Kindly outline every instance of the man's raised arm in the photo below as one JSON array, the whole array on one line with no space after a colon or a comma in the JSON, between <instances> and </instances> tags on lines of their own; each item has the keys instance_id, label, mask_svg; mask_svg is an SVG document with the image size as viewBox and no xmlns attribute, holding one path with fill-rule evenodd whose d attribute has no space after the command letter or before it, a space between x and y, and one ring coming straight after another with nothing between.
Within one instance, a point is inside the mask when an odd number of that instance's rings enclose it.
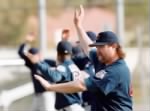
<instances>
[{"instance_id":1,"label":"man's raised arm","mask_svg":"<svg viewBox=\"0 0 150 111\"><path fill-rule=\"evenodd\" d=\"M75 28L76 28L79 38L81 45L81 46L86 54L87 55L89 55L89 51L90 49L89 44L91 44L92 43L92 39L91 41L90 39L86 33L82 25L83 20L84 16L84 9L82 5L80 5L80 9L79 10L75 10L74 19Z\"/></svg>"}]
</instances>

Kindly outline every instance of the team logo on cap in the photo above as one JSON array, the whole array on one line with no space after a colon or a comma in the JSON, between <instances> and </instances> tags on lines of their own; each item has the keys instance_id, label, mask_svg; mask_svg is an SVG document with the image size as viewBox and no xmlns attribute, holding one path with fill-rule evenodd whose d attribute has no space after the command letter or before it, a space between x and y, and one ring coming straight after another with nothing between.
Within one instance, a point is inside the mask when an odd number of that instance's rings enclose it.
<instances>
[{"instance_id":1,"label":"team logo on cap","mask_svg":"<svg viewBox=\"0 0 150 111\"><path fill-rule=\"evenodd\" d=\"M67 49L66 51L65 49L64 53L68 53Z\"/></svg>"},{"instance_id":2,"label":"team logo on cap","mask_svg":"<svg viewBox=\"0 0 150 111\"><path fill-rule=\"evenodd\" d=\"M100 71L96 73L96 77L102 79L104 78L107 72L104 70L100 70Z\"/></svg>"}]
</instances>

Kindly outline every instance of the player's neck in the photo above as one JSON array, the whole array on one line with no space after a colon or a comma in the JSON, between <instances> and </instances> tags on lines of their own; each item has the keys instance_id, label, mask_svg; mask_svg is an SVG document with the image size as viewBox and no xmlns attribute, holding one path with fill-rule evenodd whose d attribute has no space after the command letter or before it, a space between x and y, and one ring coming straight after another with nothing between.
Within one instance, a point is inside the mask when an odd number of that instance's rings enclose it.
<instances>
[{"instance_id":1,"label":"player's neck","mask_svg":"<svg viewBox=\"0 0 150 111\"><path fill-rule=\"evenodd\" d=\"M110 65L117 61L119 59L118 55L116 55L110 59L107 63L104 64L106 65Z\"/></svg>"}]
</instances>

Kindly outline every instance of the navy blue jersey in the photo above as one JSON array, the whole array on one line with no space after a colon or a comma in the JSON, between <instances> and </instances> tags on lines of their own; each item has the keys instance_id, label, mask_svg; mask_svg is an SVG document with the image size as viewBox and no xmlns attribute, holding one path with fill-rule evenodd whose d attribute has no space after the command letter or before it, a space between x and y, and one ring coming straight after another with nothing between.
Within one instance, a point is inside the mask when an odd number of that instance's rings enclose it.
<instances>
[{"instance_id":1,"label":"navy blue jersey","mask_svg":"<svg viewBox=\"0 0 150 111\"><path fill-rule=\"evenodd\" d=\"M44 87L41 85L39 81L34 78L34 74L39 74L37 67L35 67L33 63L28 59L24 53L25 52L26 44L24 43L25 44L21 44L18 51L19 56L25 61L25 65L30 69L31 73L31 77L33 84L35 94L36 93L41 93L45 91ZM41 62L43 62L49 66L49 67L52 66L54 66L52 67L56 66L56 64L54 60L46 59L43 61Z\"/></svg>"},{"instance_id":2,"label":"navy blue jersey","mask_svg":"<svg viewBox=\"0 0 150 111\"><path fill-rule=\"evenodd\" d=\"M63 83L68 82L73 80L74 78L73 72L71 71L69 67L74 65L73 61L71 60L65 60L64 62L56 67L56 69L49 68L47 64L46 64L41 63L35 64L41 72L47 79L48 77L49 82L56 83ZM57 109L61 109L72 104L76 103L81 104L81 102L80 97L78 93L68 94L60 93L56 93L56 99L55 108ZM74 69L73 67L72 69Z\"/></svg>"},{"instance_id":3,"label":"navy blue jersey","mask_svg":"<svg viewBox=\"0 0 150 111\"><path fill-rule=\"evenodd\" d=\"M96 73L94 77L92 77L85 79L86 86L90 92L92 92L94 97L94 101L92 104L92 111L132 111L132 98L130 94L130 86L131 82L130 77L130 73L128 68L124 60L122 59L117 60L117 61L110 65L107 65L107 66L99 62L97 58L96 51L96 50L90 52L91 61L92 59L95 69Z\"/></svg>"}]
</instances>

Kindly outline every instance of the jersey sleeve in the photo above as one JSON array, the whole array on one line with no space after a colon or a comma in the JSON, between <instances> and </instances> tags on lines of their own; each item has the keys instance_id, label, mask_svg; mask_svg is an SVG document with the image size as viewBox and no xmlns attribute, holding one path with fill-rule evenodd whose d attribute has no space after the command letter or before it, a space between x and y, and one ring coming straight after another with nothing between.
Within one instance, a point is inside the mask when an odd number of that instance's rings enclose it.
<instances>
[{"instance_id":1,"label":"jersey sleeve","mask_svg":"<svg viewBox=\"0 0 150 111\"><path fill-rule=\"evenodd\" d=\"M45 76L45 78L51 82L55 82L56 83L62 81L65 76L66 70L64 66L60 66L60 65L55 68L51 68L48 64L44 63L40 63L36 64L37 69L41 71L40 72Z\"/></svg>"},{"instance_id":2,"label":"jersey sleeve","mask_svg":"<svg viewBox=\"0 0 150 111\"><path fill-rule=\"evenodd\" d=\"M104 70L100 72L97 72L95 76L87 79L85 81L86 86L88 89L88 90L92 91L99 90L106 95L107 95L115 89L119 83L120 79L118 78L120 78L117 73L118 72L113 71L110 69L109 69L105 71Z\"/></svg>"},{"instance_id":3,"label":"jersey sleeve","mask_svg":"<svg viewBox=\"0 0 150 111\"><path fill-rule=\"evenodd\" d=\"M25 54L27 51L29 46L25 43L24 43L20 45L18 50L18 54L20 57L21 58L24 60L25 64L28 68L32 69L33 65L32 63L28 58L28 56L27 58Z\"/></svg>"},{"instance_id":4,"label":"jersey sleeve","mask_svg":"<svg viewBox=\"0 0 150 111\"><path fill-rule=\"evenodd\" d=\"M46 62L49 66L54 67L56 67L56 61L52 59L45 59L44 62Z\"/></svg>"},{"instance_id":5,"label":"jersey sleeve","mask_svg":"<svg viewBox=\"0 0 150 111\"><path fill-rule=\"evenodd\" d=\"M97 91L98 89L96 86L95 82L92 80L95 78L91 77L88 77L88 78L84 80L86 87L88 90L88 91L93 92Z\"/></svg>"},{"instance_id":6,"label":"jersey sleeve","mask_svg":"<svg viewBox=\"0 0 150 111\"><path fill-rule=\"evenodd\" d=\"M24 43L20 45L18 50L18 54L21 58L26 59L27 57L26 58L25 53L27 50L26 46L27 48L27 44Z\"/></svg>"}]
</instances>

